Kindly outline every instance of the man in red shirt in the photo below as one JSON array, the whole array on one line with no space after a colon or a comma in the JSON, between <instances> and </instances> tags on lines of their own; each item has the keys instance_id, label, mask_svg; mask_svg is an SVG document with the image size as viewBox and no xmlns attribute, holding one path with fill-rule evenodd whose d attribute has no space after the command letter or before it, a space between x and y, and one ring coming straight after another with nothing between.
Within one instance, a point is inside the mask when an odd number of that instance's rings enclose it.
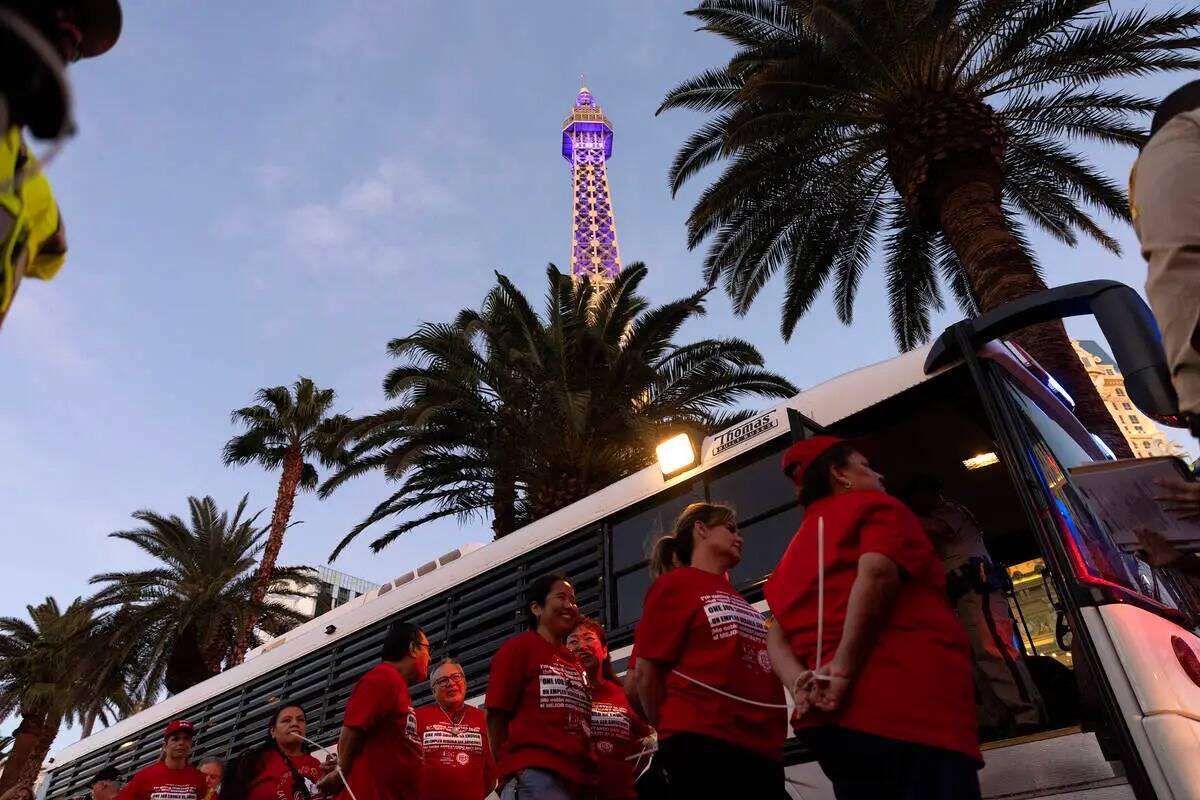
<instances>
[{"instance_id":1,"label":"man in red shirt","mask_svg":"<svg viewBox=\"0 0 1200 800\"><path fill-rule=\"evenodd\" d=\"M163 754L160 760L136 773L117 796L117 800L204 800L208 790L206 775L190 764L194 735L194 726L187 720L174 720L165 728Z\"/></svg>"},{"instance_id":2,"label":"man in red shirt","mask_svg":"<svg viewBox=\"0 0 1200 800\"><path fill-rule=\"evenodd\" d=\"M327 797L342 780L348 784L341 800L418 800L421 782L422 750L409 690L410 685L427 679L430 656L430 645L427 636L416 624L396 623L389 631L384 641L380 663L364 675L355 686L347 703L342 730L337 746L339 769L318 784Z\"/></svg>"},{"instance_id":3,"label":"man in red shirt","mask_svg":"<svg viewBox=\"0 0 1200 800\"><path fill-rule=\"evenodd\" d=\"M467 684L462 666L447 658L432 672L431 681L435 702L416 710L417 724L424 752L421 799L426 800L481 800L493 791L496 783L494 764L486 728L485 714L482 710L466 704Z\"/></svg>"}]
</instances>

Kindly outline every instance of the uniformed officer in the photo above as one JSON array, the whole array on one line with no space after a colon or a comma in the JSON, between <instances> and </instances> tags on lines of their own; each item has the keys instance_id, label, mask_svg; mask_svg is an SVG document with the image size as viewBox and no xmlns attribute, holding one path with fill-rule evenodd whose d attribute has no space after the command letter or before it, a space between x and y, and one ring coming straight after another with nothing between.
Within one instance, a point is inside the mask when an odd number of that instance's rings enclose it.
<instances>
[{"instance_id":1,"label":"uniformed officer","mask_svg":"<svg viewBox=\"0 0 1200 800\"><path fill-rule=\"evenodd\" d=\"M1130 180L1131 214L1143 254L1148 263L1146 294L1162 332L1164 345L1182 413L1189 416L1193 434L1200 436L1200 79L1184 85L1166 97L1153 117L1149 138L1135 164Z\"/></svg>"},{"instance_id":2,"label":"uniformed officer","mask_svg":"<svg viewBox=\"0 0 1200 800\"><path fill-rule=\"evenodd\" d=\"M941 482L928 475L918 475L911 480L904 494L907 502L918 516L945 569L948 595L967 633L971 645L974 675L979 702L977 712L981 727L996 733L1028 732L1040 727L1043 719L1041 698L1014 643L1014 624L1007 600L1008 576L1004 569L992 562L979 525L967 509L943 496Z\"/></svg>"},{"instance_id":3,"label":"uniformed officer","mask_svg":"<svg viewBox=\"0 0 1200 800\"><path fill-rule=\"evenodd\" d=\"M22 130L28 128L38 138L58 138L71 130L69 97L61 65L83 58L99 56L114 45L121 31L122 15L118 0L0 0L0 326L4 322L21 279L27 277L48 280L58 273L66 258L66 239L61 217L48 180L22 137Z\"/></svg>"}]
</instances>

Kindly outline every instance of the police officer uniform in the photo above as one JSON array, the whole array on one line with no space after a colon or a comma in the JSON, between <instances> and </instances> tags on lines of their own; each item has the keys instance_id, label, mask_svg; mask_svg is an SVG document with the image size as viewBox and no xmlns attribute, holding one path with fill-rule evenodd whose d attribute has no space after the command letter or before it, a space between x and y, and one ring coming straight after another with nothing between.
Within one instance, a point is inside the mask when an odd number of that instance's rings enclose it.
<instances>
[{"instance_id":1,"label":"police officer uniform","mask_svg":"<svg viewBox=\"0 0 1200 800\"><path fill-rule=\"evenodd\" d=\"M940 506L919 515L928 532L946 572L948 594L959 618L967 632L971 647L974 676L978 697L977 713L981 727L997 730L1038 727L1043 718L1041 698L1014 643L1014 626L1005 592L1008 585L1008 575L991 561L978 524L966 508L943 498Z\"/></svg>"}]
</instances>

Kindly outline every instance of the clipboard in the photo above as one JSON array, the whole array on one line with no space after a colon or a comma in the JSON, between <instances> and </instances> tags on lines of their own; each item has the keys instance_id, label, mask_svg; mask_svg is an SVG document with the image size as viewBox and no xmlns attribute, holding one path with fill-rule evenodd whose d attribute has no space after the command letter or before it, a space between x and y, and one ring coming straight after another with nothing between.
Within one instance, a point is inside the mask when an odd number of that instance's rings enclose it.
<instances>
[{"instance_id":1,"label":"clipboard","mask_svg":"<svg viewBox=\"0 0 1200 800\"><path fill-rule=\"evenodd\" d=\"M1200 520L1183 520L1166 511L1154 496L1159 490L1154 481L1171 478L1194 482L1196 477L1181 459L1171 456L1162 456L1090 463L1069 469L1073 481L1097 517L1105 523L1115 544L1130 553L1141 548L1134 530L1145 527L1159 532L1179 550L1200 552Z\"/></svg>"}]
</instances>

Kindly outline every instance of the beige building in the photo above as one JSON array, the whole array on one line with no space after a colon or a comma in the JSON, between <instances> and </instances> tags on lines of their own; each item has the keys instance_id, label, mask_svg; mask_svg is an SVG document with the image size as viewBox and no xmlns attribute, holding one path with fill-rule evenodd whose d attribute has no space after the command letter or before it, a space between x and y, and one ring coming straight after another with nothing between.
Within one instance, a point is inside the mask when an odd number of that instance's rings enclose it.
<instances>
[{"instance_id":1,"label":"beige building","mask_svg":"<svg viewBox=\"0 0 1200 800\"><path fill-rule=\"evenodd\" d=\"M1072 345L1096 386L1100 394L1128 442L1135 456L1140 457L1174 455L1187 458L1187 453L1181 446L1167 438L1154 422L1135 407L1125 392L1125 383L1112 358L1097 342L1088 340L1072 340Z\"/></svg>"}]
</instances>

